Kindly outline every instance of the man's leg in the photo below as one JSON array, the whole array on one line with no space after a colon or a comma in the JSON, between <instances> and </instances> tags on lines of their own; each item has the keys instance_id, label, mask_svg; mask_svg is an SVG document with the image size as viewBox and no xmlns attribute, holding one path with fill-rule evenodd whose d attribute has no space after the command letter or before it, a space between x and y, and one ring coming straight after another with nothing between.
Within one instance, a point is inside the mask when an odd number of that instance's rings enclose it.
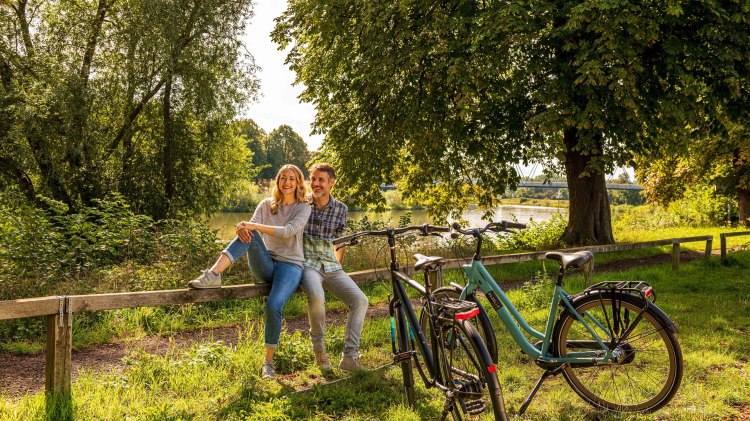
<instances>
[{"instance_id":1,"label":"man's leg","mask_svg":"<svg viewBox=\"0 0 750 421\"><path fill-rule=\"evenodd\" d=\"M323 285L323 273L319 270L307 267L305 266L302 277L301 286L307 295L308 299L308 315L310 327L310 335L314 352L325 352L325 345L324 341L325 333L325 299Z\"/></svg>"},{"instance_id":2,"label":"man's leg","mask_svg":"<svg viewBox=\"0 0 750 421\"><path fill-rule=\"evenodd\" d=\"M348 306L350 310L347 319L344 336L344 347L343 356L356 359L358 355L361 334L368 304L368 300L366 296L352 279L342 270L326 273L323 282L323 287Z\"/></svg>"}]
</instances>

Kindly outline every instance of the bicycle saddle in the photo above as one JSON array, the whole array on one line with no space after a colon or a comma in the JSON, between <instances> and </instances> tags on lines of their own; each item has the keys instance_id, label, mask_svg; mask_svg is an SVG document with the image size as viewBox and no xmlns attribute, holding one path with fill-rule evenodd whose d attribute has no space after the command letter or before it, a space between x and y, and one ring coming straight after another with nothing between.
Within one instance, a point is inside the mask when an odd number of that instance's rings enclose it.
<instances>
[{"instance_id":1,"label":"bicycle saddle","mask_svg":"<svg viewBox=\"0 0 750 421\"><path fill-rule=\"evenodd\" d=\"M572 253L552 251L545 254L546 258L560 262L563 269L574 268L578 268L593 259L593 254L589 251L581 251Z\"/></svg>"},{"instance_id":2,"label":"bicycle saddle","mask_svg":"<svg viewBox=\"0 0 750 421\"><path fill-rule=\"evenodd\" d=\"M428 270L436 268L441 266L447 262L443 257L435 256L427 256L420 254L415 254L414 256L417 260L413 268L417 271L424 269Z\"/></svg>"}]
</instances>

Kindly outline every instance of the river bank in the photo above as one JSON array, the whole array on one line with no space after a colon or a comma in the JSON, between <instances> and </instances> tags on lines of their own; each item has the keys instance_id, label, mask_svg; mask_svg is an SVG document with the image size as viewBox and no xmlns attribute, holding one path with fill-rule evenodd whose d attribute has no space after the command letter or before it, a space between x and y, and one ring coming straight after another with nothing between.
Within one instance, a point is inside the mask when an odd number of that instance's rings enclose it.
<instances>
[{"instance_id":1,"label":"river bank","mask_svg":"<svg viewBox=\"0 0 750 421\"><path fill-rule=\"evenodd\" d=\"M567 215L567 208L540 206L512 205L502 205L495 208L491 217L493 221L511 220L523 223L527 223L532 220L538 222L550 220L555 214ZM416 224L433 223L426 210L389 210L378 212L368 210L366 211L350 211L349 218L354 221L359 221L366 217L370 221L380 221L391 227L397 226L400 219L409 214L411 223ZM235 235L235 227L238 221L249 220L253 213L235 212L223 212L216 214L209 219L209 224L212 229L218 230L217 238L224 240L231 240ZM466 211L462 213L462 219L466 221L468 226L483 226L489 221L483 218L485 211L476 209Z\"/></svg>"}]
</instances>

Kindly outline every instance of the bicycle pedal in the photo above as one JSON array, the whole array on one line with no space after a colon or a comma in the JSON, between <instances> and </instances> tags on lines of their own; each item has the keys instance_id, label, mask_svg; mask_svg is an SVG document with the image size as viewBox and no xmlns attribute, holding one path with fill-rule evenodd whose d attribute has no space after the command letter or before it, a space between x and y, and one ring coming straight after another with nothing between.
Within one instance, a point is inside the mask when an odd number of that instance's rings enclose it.
<instances>
[{"instance_id":1,"label":"bicycle pedal","mask_svg":"<svg viewBox=\"0 0 750 421\"><path fill-rule=\"evenodd\" d=\"M394 363L398 363L410 360L411 358L415 353L415 351L409 351L397 354L393 354L393 359Z\"/></svg>"},{"instance_id":2,"label":"bicycle pedal","mask_svg":"<svg viewBox=\"0 0 750 421\"><path fill-rule=\"evenodd\" d=\"M472 415L478 415L486 411L487 407L486 403L480 399L475 400L464 401L464 407L467 412Z\"/></svg>"}]
</instances>

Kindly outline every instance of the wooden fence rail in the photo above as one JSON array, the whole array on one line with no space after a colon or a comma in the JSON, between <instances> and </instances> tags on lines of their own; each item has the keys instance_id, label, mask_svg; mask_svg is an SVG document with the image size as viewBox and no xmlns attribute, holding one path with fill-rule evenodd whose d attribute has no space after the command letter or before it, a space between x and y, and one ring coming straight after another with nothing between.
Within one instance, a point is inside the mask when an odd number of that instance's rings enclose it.
<instances>
[{"instance_id":1,"label":"wooden fence rail","mask_svg":"<svg viewBox=\"0 0 750 421\"><path fill-rule=\"evenodd\" d=\"M726 263L727 259L727 243L726 238L730 237L750 235L750 231L745 232L740 232L720 233L721 260L721 263Z\"/></svg>"},{"instance_id":2,"label":"wooden fence rail","mask_svg":"<svg viewBox=\"0 0 750 421\"><path fill-rule=\"evenodd\" d=\"M0 320L45 316L47 329L46 350L45 388L48 393L69 395L71 382L72 324L72 313L140 307L148 307L244 299L266 295L270 292L270 286L265 284L227 286L217 289L195 290L187 289L64 296L56 296L0 301ZM593 246L566 249L565 251L589 250L595 253L633 250L661 246L672 245L673 261L672 270L677 271L679 267L680 244L690 242L706 242L705 254L707 259L711 254L713 236L698 236L696 237L676 238L644 242ZM492 256L482 258L486 265L506 264L543 259L546 251ZM365 283L389 277L389 269L381 268L350 273L353 280L358 283ZM458 268L465 263L465 259L452 259L443 267L447 269ZM407 266L406 270L413 273L413 266ZM739 235L746 233L733 233Z\"/></svg>"}]
</instances>

